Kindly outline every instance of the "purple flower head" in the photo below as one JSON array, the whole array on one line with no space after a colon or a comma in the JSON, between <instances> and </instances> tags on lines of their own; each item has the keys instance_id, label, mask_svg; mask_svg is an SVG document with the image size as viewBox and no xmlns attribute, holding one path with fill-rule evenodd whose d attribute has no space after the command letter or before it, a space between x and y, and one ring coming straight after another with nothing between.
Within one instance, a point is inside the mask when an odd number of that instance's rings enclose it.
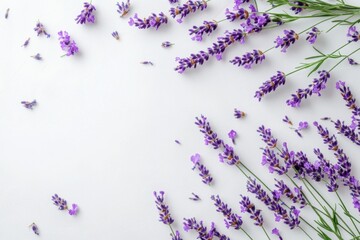
<instances>
[{"instance_id":1,"label":"purple flower head","mask_svg":"<svg viewBox=\"0 0 360 240\"><path fill-rule=\"evenodd\" d=\"M172 240L183 240L180 235L179 231L176 231L175 235L171 234L172 238Z\"/></svg>"},{"instance_id":2,"label":"purple flower head","mask_svg":"<svg viewBox=\"0 0 360 240\"><path fill-rule=\"evenodd\" d=\"M137 14L136 12L134 16L135 17L130 18L129 23L130 26L134 26L140 29L155 28L156 28L156 30L163 24L167 24L167 17L162 12L158 14L159 15L152 13L148 18L140 19Z\"/></svg>"},{"instance_id":3,"label":"purple flower head","mask_svg":"<svg viewBox=\"0 0 360 240\"><path fill-rule=\"evenodd\" d=\"M277 192L280 194L279 198L279 200L281 196L285 196L290 199L293 203L299 203L302 205L299 207L303 208L306 204L306 201L301 191L301 188L294 188L294 192L289 188L283 180L279 180L275 179L276 183L275 186L276 186L278 190Z\"/></svg>"},{"instance_id":4,"label":"purple flower head","mask_svg":"<svg viewBox=\"0 0 360 240\"><path fill-rule=\"evenodd\" d=\"M163 222L164 224L169 225L173 223L174 221L171 217L169 210L169 208L164 202L164 191L159 191L159 193L158 195L156 191L154 191L154 195L156 199L155 201L157 209L158 209L160 218L159 221Z\"/></svg>"},{"instance_id":5,"label":"purple flower head","mask_svg":"<svg viewBox=\"0 0 360 240\"><path fill-rule=\"evenodd\" d=\"M174 3L178 3L180 1L176 0L169 0L169 3L174 4Z\"/></svg>"},{"instance_id":6,"label":"purple flower head","mask_svg":"<svg viewBox=\"0 0 360 240\"><path fill-rule=\"evenodd\" d=\"M28 109L33 110L33 107L37 105L37 101L35 100L34 100L30 102L28 101L22 101L21 104L23 104L24 107Z\"/></svg>"},{"instance_id":7,"label":"purple flower head","mask_svg":"<svg viewBox=\"0 0 360 240\"><path fill-rule=\"evenodd\" d=\"M59 210L64 210L68 209L67 202L66 200L61 198L56 194L52 196L52 200L54 205L58 207Z\"/></svg>"},{"instance_id":8,"label":"purple flower head","mask_svg":"<svg viewBox=\"0 0 360 240\"><path fill-rule=\"evenodd\" d=\"M358 64L355 60L351 58L347 58L350 65L358 65Z\"/></svg>"},{"instance_id":9,"label":"purple flower head","mask_svg":"<svg viewBox=\"0 0 360 240\"><path fill-rule=\"evenodd\" d=\"M307 6L308 8L308 4L304 3L306 2L298 1L295 1L291 4L296 5L291 7L292 12L293 10L295 14L297 14L303 11L303 8L304 10Z\"/></svg>"},{"instance_id":10,"label":"purple flower head","mask_svg":"<svg viewBox=\"0 0 360 240\"><path fill-rule=\"evenodd\" d=\"M266 148L263 150L262 165L268 165L269 171L271 173L275 172L280 175L287 173L287 168L286 168L283 166L281 166L279 160L272 149Z\"/></svg>"},{"instance_id":11,"label":"purple flower head","mask_svg":"<svg viewBox=\"0 0 360 240\"><path fill-rule=\"evenodd\" d=\"M350 37L349 43L350 42L356 42L360 39L360 35L358 31L357 30L356 26L352 26L350 27L349 27L348 31L347 36Z\"/></svg>"},{"instance_id":12,"label":"purple flower head","mask_svg":"<svg viewBox=\"0 0 360 240\"><path fill-rule=\"evenodd\" d=\"M34 27L34 31L38 32L37 33L37 37L38 36L42 34L46 35L48 39L50 36L51 35L47 33L43 24L38 21L35 28Z\"/></svg>"},{"instance_id":13,"label":"purple flower head","mask_svg":"<svg viewBox=\"0 0 360 240\"><path fill-rule=\"evenodd\" d=\"M177 22L182 23L183 20L186 16L199 10L202 11L207 8L207 1L203 0L199 1L188 0L185 4L177 6L178 7L172 8L169 10L170 14L174 19L177 18Z\"/></svg>"},{"instance_id":14,"label":"purple flower head","mask_svg":"<svg viewBox=\"0 0 360 240\"><path fill-rule=\"evenodd\" d=\"M171 47L171 46L175 44L168 41L166 41L162 43L162 47L167 48Z\"/></svg>"},{"instance_id":15,"label":"purple flower head","mask_svg":"<svg viewBox=\"0 0 360 240\"><path fill-rule=\"evenodd\" d=\"M119 16L122 17L126 15L130 10L130 0L125 1L127 2L123 2L120 4L119 2L116 4L118 8L117 12L121 15Z\"/></svg>"},{"instance_id":16,"label":"purple flower head","mask_svg":"<svg viewBox=\"0 0 360 240\"><path fill-rule=\"evenodd\" d=\"M112 34L112 35L116 40L120 40L120 37L117 31L114 31Z\"/></svg>"},{"instance_id":17,"label":"purple flower head","mask_svg":"<svg viewBox=\"0 0 360 240\"><path fill-rule=\"evenodd\" d=\"M228 136L232 141L235 145L235 139L237 136L237 132L233 130L232 130L228 133Z\"/></svg>"},{"instance_id":18,"label":"purple flower head","mask_svg":"<svg viewBox=\"0 0 360 240\"><path fill-rule=\"evenodd\" d=\"M222 201L218 195L216 196L212 195L211 198L214 202L214 204L217 208L217 212L218 212L222 213L225 218L224 220L226 228L228 228L232 227L237 230L240 229L243 222L240 216L236 214L232 213L232 209L228 207L228 205Z\"/></svg>"},{"instance_id":19,"label":"purple flower head","mask_svg":"<svg viewBox=\"0 0 360 240\"><path fill-rule=\"evenodd\" d=\"M312 83L305 89L298 89L295 94L290 95L292 98L287 100L286 102L288 106L295 107L300 107L300 106L302 99L307 99L307 97L311 96L314 94L318 94L318 96L321 96L321 91L326 88L326 84L330 76L329 72L323 70L318 72L319 76L319 78L314 78Z\"/></svg>"},{"instance_id":20,"label":"purple flower head","mask_svg":"<svg viewBox=\"0 0 360 240\"><path fill-rule=\"evenodd\" d=\"M39 229L37 225L34 223L33 223L29 226L34 233L34 234L39 235L41 235L39 233Z\"/></svg>"},{"instance_id":21,"label":"purple flower head","mask_svg":"<svg viewBox=\"0 0 360 240\"><path fill-rule=\"evenodd\" d=\"M241 195L240 195L242 199L239 203L240 203L240 207L242 212L246 212L250 214L250 218L254 220L255 222L254 224L257 226L262 226L264 222L263 217L261 213L261 210L256 209L254 204L250 201L249 197Z\"/></svg>"},{"instance_id":22,"label":"purple flower head","mask_svg":"<svg viewBox=\"0 0 360 240\"><path fill-rule=\"evenodd\" d=\"M61 31L57 34L59 35L60 45L63 51L66 51L66 56L69 56L73 55L79 51L79 50L74 40L72 40L66 31Z\"/></svg>"},{"instance_id":23,"label":"purple flower head","mask_svg":"<svg viewBox=\"0 0 360 240\"><path fill-rule=\"evenodd\" d=\"M34 59L39 61L43 59L42 58L40 54L38 53L35 55L30 57L34 58Z\"/></svg>"},{"instance_id":24,"label":"purple flower head","mask_svg":"<svg viewBox=\"0 0 360 240\"><path fill-rule=\"evenodd\" d=\"M235 10L239 9L242 4L247 3L251 0L234 0L234 10Z\"/></svg>"},{"instance_id":25,"label":"purple flower head","mask_svg":"<svg viewBox=\"0 0 360 240\"><path fill-rule=\"evenodd\" d=\"M225 36L219 37L216 43L213 43L213 46L210 48L208 48L208 53L213 56L215 56L220 60L222 55L224 51L225 51L227 47L236 42L244 43L244 39L246 34L241 30L239 29L235 30L231 31L233 32L227 31L225 32ZM220 55L220 59L219 58Z\"/></svg>"},{"instance_id":26,"label":"purple flower head","mask_svg":"<svg viewBox=\"0 0 360 240\"><path fill-rule=\"evenodd\" d=\"M292 30L284 30L284 32L285 36L282 37L278 36L274 43L276 43L275 49L276 48L281 47L281 52L286 52L287 48L289 48L290 45L295 43L299 38L299 35Z\"/></svg>"},{"instance_id":27,"label":"purple flower head","mask_svg":"<svg viewBox=\"0 0 360 240\"><path fill-rule=\"evenodd\" d=\"M78 214L79 209L77 204L72 204L72 208L68 210L68 213L73 216Z\"/></svg>"},{"instance_id":28,"label":"purple flower head","mask_svg":"<svg viewBox=\"0 0 360 240\"><path fill-rule=\"evenodd\" d=\"M312 31L307 32L307 36L306 40L311 44L314 44L316 42L317 38L317 37L320 33L319 29L315 27L314 27L310 30Z\"/></svg>"},{"instance_id":29,"label":"purple flower head","mask_svg":"<svg viewBox=\"0 0 360 240\"><path fill-rule=\"evenodd\" d=\"M273 234L279 237L279 240L283 240L282 236L280 235L280 231L276 228L275 227L272 231L272 235Z\"/></svg>"},{"instance_id":30,"label":"purple flower head","mask_svg":"<svg viewBox=\"0 0 360 240\"><path fill-rule=\"evenodd\" d=\"M223 153L221 153L219 154L219 158L220 162L227 163L229 165L236 165L240 164L240 162L239 158L234 152L233 148L230 146L226 144L225 143Z\"/></svg>"},{"instance_id":31,"label":"purple flower head","mask_svg":"<svg viewBox=\"0 0 360 240\"><path fill-rule=\"evenodd\" d=\"M266 26L271 22L271 19L269 15L265 13L263 14L258 14L255 6L251 4L249 7L251 11L251 13L249 17L247 18L245 22L241 23L241 25L246 33L260 32Z\"/></svg>"},{"instance_id":32,"label":"purple flower head","mask_svg":"<svg viewBox=\"0 0 360 240\"><path fill-rule=\"evenodd\" d=\"M235 108L234 110L234 114L235 118L239 118L237 119L244 118L246 115L246 113Z\"/></svg>"},{"instance_id":33,"label":"purple flower head","mask_svg":"<svg viewBox=\"0 0 360 240\"><path fill-rule=\"evenodd\" d=\"M304 129L307 129L308 127L308 122L304 121L300 121L302 122L299 122L298 130L300 131Z\"/></svg>"},{"instance_id":34,"label":"purple flower head","mask_svg":"<svg viewBox=\"0 0 360 240\"><path fill-rule=\"evenodd\" d=\"M190 54L192 55L188 58L176 58L176 60L178 63L179 64L175 69L178 73L182 73L188 68L195 68L199 65L201 65L209 59L209 54L203 51L198 52L200 53L194 54Z\"/></svg>"},{"instance_id":35,"label":"purple flower head","mask_svg":"<svg viewBox=\"0 0 360 240\"><path fill-rule=\"evenodd\" d=\"M199 174L202 178L202 182L205 184L210 185L213 179L210 174L209 170L202 164L200 164L200 155L198 154L194 154L196 155L191 156L191 160L194 164L193 171L196 167L198 169L200 173Z\"/></svg>"},{"instance_id":36,"label":"purple flower head","mask_svg":"<svg viewBox=\"0 0 360 240\"><path fill-rule=\"evenodd\" d=\"M261 64L264 59L265 61L265 56L263 52L259 50L253 50L253 52L248 52L246 53L241 57L236 56L233 60L230 61L233 65L242 66L246 69L250 69L251 68L253 64Z\"/></svg>"},{"instance_id":37,"label":"purple flower head","mask_svg":"<svg viewBox=\"0 0 360 240\"><path fill-rule=\"evenodd\" d=\"M202 26L196 27L198 26L193 26L193 28L188 30L190 31L189 36L193 35L192 40L201 41L202 41L203 35L206 34L209 36L211 33L217 29L217 22L215 21L204 21Z\"/></svg>"},{"instance_id":38,"label":"purple flower head","mask_svg":"<svg viewBox=\"0 0 360 240\"><path fill-rule=\"evenodd\" d=\"M284 85L286 81L286 76L283 72L277 71L277 75L272 76L271 79L263 83L263 84L259 89L259 90L255 92L255 98L258 98L259 101L267 94L271 92L276 90L280 85Z\"/></svg>"},{"instance_id":39,"label":"purple flower head","mask_svg":"<svg viewBox=\"0 0 360 240\"><path fill-rule=\"evenodd\" d=\"M28 38L24 43L22 46L23 47L27 47L28 46L30 42L30 38Z\"/></svg>"},{"instance_id":40,"label":"purple flower head","mask_svg":"<svg viewBox=\"0 0 360 240\"><path fill-rule=\"evenodd\" d=\"M211 144L214 148L215 150L223 145L223 141L217 137L217 135L212 129L209 122L208 122L206 117L202 115L201 114L201 118L196 117L196 120L195 124L199 127L200 131L201 132L205 135L204 136L205 145Z\"/></svg>"},{"instance_id":41,"label":"purple flower head","mask_svg":"<svg viewBox=\"0 0 360 240\"><path fill-rule=\"evenodd\" d=\"M243 8L240 8L238 9L234 12L231 11L227 8L225 12L226 19L232 22L238 19L243 20L241 19L246 19L250 16L249 15L248 11Z\"/></svg>"},{"instance_id":42,"label":"purple flower head","mask_svg":"<svg viewBox=\"0 0 360 240\"><path fill-rule=\"evenodd\" d=\"M277 139L272 136L271 129L267 129L263 124L262 127L261 125L257 131L260 135L262 139L263 142L270 148L275 148L277 145Z\"/></svg>"},{"instance_id":43,"label":"purple flower head","mask_svg":"<svg viewBox=\"0 0 360 240\"><path fill-rule=\"evenodd\" d=\"M90 3L86 2L84 2L84 8L81 12L77 17L75 20L77 23L78 24L94 23L95 21L95 17L94 13L96 10L95 6Z\"/></svg>"},{"instance_id":44,"label":"purple flower head","mask_svg":"<svg viewBox=\"0 0 360 240\"><path fill-rule=\"evenodd\" d=\"M224 235L220 234L217 230L214 223L211 223L211 227L208 231L207 227L204 226L202 221L201 221L198 223L195 218L192 218L188 219L184 218L184 222L183 223L184 227L183 227L186 232L187 232L190 230L195 230L198 234L198 239L209 240L213 239L215 237L219 238L221 240L230 240L229 238Z\"/></svg>"}]
</instances>

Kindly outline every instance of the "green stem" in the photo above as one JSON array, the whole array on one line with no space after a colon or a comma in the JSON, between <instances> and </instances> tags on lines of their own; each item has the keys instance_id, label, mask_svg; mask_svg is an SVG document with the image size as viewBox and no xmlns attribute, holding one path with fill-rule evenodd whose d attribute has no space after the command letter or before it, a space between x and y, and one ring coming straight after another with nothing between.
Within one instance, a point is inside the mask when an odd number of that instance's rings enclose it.
<instances>
[{"instance_id":1,"label":"green stem","mask_svg":"<svg viewBox=\"0 0 360 240\"><path fill-rule=\"evenodd\" d=\"M355 53L360 50L360 48L357 49L353 51L353 52L346 56L331 68L328 72L330 72L334 69L341 63L346 59Z\"/></svg>"},{"instance_id":2,"label":"green stem","mask_svg":"<svg viewBox=\"0 0 360 240\"><path fill-rule=\"evenodd\" d=\"M271 239L263 226L262 227L262 228L268 239L271 240Z\"/></svg>"},{"instance_id":3,"label":"green stem","mask_svg":"<svg viewBox=\"0 0 360 240\"><path fill-rule=\"evenodd\" d=\"M346 212L349 212L347 208L346 207L346 206L339 195L337 191L335 192L342 206ZM358 234L359 236L360 234L360 232L353 219L351 218L353 217L349 217L356 230Z\"/></svg>"},{"instance_id":4,"label":"green stem","mask_svg":"<svg viewBox=\"0 0 360 240\"><path fill-rule=\"evenodd\" d=\"M327 18L315 24L310 27L309 27L306 29L302 31L297 35L299 35L307 31L320 24L331 19L336 18L339 16L333 16L329 18Z\"/></svg>"},{"instance_id":5,"label":"green stem","mask_svg":"<svg viewBox=\"0 0 360 240\"><path fill-rule=\"evenodd\" d=\"M312 238L311 237L304 229L299 226L298 227L312 240L314 239Z\"/></svg>"},{"instance_id":6,"label":"green stem","mask_svg":"<svg viewBox=\"0 0 360 240\"><path fill-rule=\"evenodd\" d=\"M170 223L169 225L170 229L174 237L175 236L176 236L174 231Z\"/></svg>"},{"instance_id":7,"label":"green stem","mask_svg":"<svg viewBox=\"0 0 360 240\"><path fill-rule=\"evenodd\" d=\"M253 238L242 228L240 228L247 236L249 239L253 240Z\"/></svg>"}]
</instances>

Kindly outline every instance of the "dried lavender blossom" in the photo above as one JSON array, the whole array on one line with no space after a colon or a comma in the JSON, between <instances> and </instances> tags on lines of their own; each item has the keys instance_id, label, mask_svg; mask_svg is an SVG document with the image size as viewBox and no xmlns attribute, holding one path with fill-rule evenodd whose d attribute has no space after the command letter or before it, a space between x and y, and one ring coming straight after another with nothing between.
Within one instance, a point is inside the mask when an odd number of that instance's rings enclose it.
<instances>
[{"instance_id":1,"label":"dried lavender blossom","mask_svg":"<svg viewBox=\"0 0 360 240\"><path fill-rule=\"evenodd\" d=\"M282 118L282 121L292 126L293 125L292 121L287 117L289 116L285 116L283 120Z\"/></svg>"},{"instance_id":2,"label":"dried lavender blossom","mask_svg":"<svg viewBox=\"0 0 360 240\"><path fill-rule=\"evenodd\" d=\"M167 206L164 202L164 191L159 191L159 195L158 193L154 191L154 195L156 199L155 201L157 209L158 209L160 218L159 221L167 225L172 224L174 221L174 219L172 219L170 214L168 204Z\"/></svg>"},{"instance_id":3,"label":"dried lavender blossom","mask_svg":"<svg viewBox=\"0 0 360 240\"><path fill-rule=\"evenodd\" d=\"M312 31L307 32L307 36L306 40L311 44L314 44L316 42L317 38L320 33L319 29L315 27L314 27L310 30Z\"/></svg>"},{"instance_id":4,"label":"dried lavender blossom","mask_svg":"<svg viewBox=\"0 0 360 240\"><path fill-rule=\"evenodd\" d=\"M219 139L217 135L212 129L209 122L208 122L206 117L202 115L201 114L201 118L196 117L196 121L195 123L199 128L201 133L202 132L204 135L204 139L205 145L212 145L214 149L218 149L219 148L223 145L223 141L220 139Z\"/></svg>"},{"instance_id":5,"label":"dried lavender blossom","mask_svg":"<svg viewBox=\"0 0 360 240\"><path fill-rule=\"evenodd\" d=\"M267 94L271 92L276 90L280 85L284 85L286 81L286 76L283 72L277 71L277 74L271 77L271 79L263 83L263 84L259 89L259 90L255 92L255 98L258 98L259 101Z\"/></svg>"},{"instance_id":6,"label":"dried lavender blossom","mask_svg":"<svg viewBox=\"0 0 360 240\"><path fill-rule=\"evenodd\" d=\"M263 226L264 220L260 210L255 208L255 205L250 201L249 197L241 195L240 195L242 199L239 203L240 203L241 212L246 212L250 214L250 218L254 220L255 222L254 224L257 226Z\"/></svg>"},{"instance_id":7,"label":"dried lavender blossom","mask_svg":"<svg viewBox=\"0 0 360 240\"><path fill-rule=\"evenodd\" d=\"M9 7L6 11L5 15L5 19L8 19L9 15L10 8Z\"/></svg>"},{"instance_id":8,"label":"dried lavender blossom","mask_svg":"<svg viewBox=\"0 0 360 240\"><path fill-rule=\"evenodd\" d=\"M199 10L202 11L207 8L207 1L203 0L199 1L188 0L185 4L172 8L169 10L170 14L174 19L177 18L176 22L181 23L186 16Z\"/></svg>"},{"instance_id":9,"label":"dried lavender blossom","mask_svg":"<svg viewBox=\"0 0 360 240\"><path fill-rule=\"evenodd\" d=\"M200 201L202 199L197 195L198 194L192 193L192 197L189 197L190 200L196 201Z\"/></svg>"},{"instance_id":10,"label":"dried lavender blossom","mask_svg":"<svg viewBox=\"0 0 360 240\"><path fill-rule=\"evenodd\" d=\"M42 58L40 54L38 52L36 55L32 56L30 56L36 60L42 60Z\"/></svg>"},{"instance_id":11,"label":"dried lavender blossom","mask_svg":"<svg viewBox=\"0 0 360 240\"><path fill-rule=\"evenodd\" d=\"M34 234L39 235L41 235L39 233L39 229L37 225L34 223L33 223L29 226L34 233Z\"/></svg>"},{"instance_id":12,"label":"dried lavender blossom","mask_svg":"<svg viewBox=\"0 0 360 240\"><path fill-rule=\"evenodd\" d=\"M163 42L161 46L165 48L168 48L172 46L173 45L175 44L168 41L164 41L166 42Z\"/></svg>"},{"instance_id":13,"label":"dried lavender blossom","mask_svg":"<svg viewBox=\"0 0 360 240\"><path fill-rule=\"evenodd\" d=\"M350 65L358 65L358 64L355 60L351 58L347 58Z\"/></svg>"},{"instance_id":14,"label":"dried lavender blossom","mask_svg":"<svg viewBox=\"0 0 360 240\"><path fill-rule=\"evenodd\" d=\"M28 38L24 43L22 46L23 47L27 47L28 46L30 42L30 38Z\"/></svg>"},{"instance_id":15,"label":"dried lavender blossom","mask_svg":"<svg viewBox=\"0 0 360 240\"><path fill-rule=\"evenodd\" d=\"M233 60L230 60L230 63L234 64L232 65L242 66L246 69L250 69L251 68L253 64L261 64L264 59L265 61L265 56L263 52L259 50L253 50L253 52L248 52L246 53L241 57L236 56Z\"/></svg>"},{"instance_id":16,"label":"dried lavender blossom","mask_svg":"<svg viewBox=\"0 0 360 240\"><path fill-rule=\"evenodd\" d=\"M145 65L149 65L153 66L155 64L153 62L149 61L143 61L139 63Z\"/></svg>"},{"instance_id":17,"label":"dried lavender blossom","mask_svg":"<svg viewBox=\"0 0 360 240\"><path fill-rule=\"evenodd\" d=\"M200 173L199 174L201 177L204 184L210 185L213 179L211 176L209 171L204 165L200 163L200 155L198 154L194 154L196 155L191 156L191 161L192 161L194 165L193 170L196 168L198 169Z\"/></svg>"},{"instance_id":18,"label":"dried lavender blossom","mask_svg":"<svg viewBox=\"0 0 360 240\"><path fill-rule=\"evenodd\" d=\"M281 47L281 52L283 52L285 53L287 49L288 49L290 45L295 43L295 41L299 39L299 35L292 30L284 30L284 32L285 36L282 37L278 36L274 43L276 43L275 49L276 48Z\"/></svg>"},{"instance_id":19,"label":"dried lavender blossom","mask_svg":"<svg viewBox=\"0 0 360 240\"><path fill-rule=\"evenodd\" d=\"M95 17L94 13L96 10L95 6L90 3L86 2L84 2L84 8L81 12L76 18L75 20L77 23L78 24L95 23Z\"/></svg>"},{"instance_id":20,"label":"dried lavender blossom","mask_svg":"<svg viewBox=\"0 0 360 240\"><path fill-rule=\"evenodd\" d=\"M358 31L357 30L356 26L352 26L350 27L349 27L347 35L350 38L349 42L356 42L360 39L360 35Z\"/></svg>"},{"instance_id":21,"label":"dried lavender blossom","mask_svg":"<svg viewBox=\"0 0 360 240\"><path fill-rule=\"evenodd\" d=\"M58 207L59 210L66 210L68 209L67 202L66 200L61 198L56 194L55 193L52 197L53 204Z\"/></svg>"},{"instance_id":22,"label":"dried lavender blossom","mask_svg":"<svg viewBox=\"0 0 360 240\"><path fill-rule=\"evenodd\" d=\"M69 56L73 55L79 51L79 50L74 40L72 40L66 31L61 31L59 32L58 33L59 37L60 45L63 51L66 51L66 54L63 56Z\"/></svg>"},{"instance_id":23,"label":"dried lavender blossom","mask_svg":"<svg viewBox=\"0 0 360 240\"><path fill-rule=\"evenodd\" d=\"M112 34L112 35L116 40L120 40L120 37L117 31L114 31Z\"/></svg>"},{"instance_id":24,"label":"dried lavender blossom","mask_svg":"<svg viewBox=\"0 0 360 240\"><path fill-rule=\"evenodd\" d=\"M291 7L292 12L293 10L295 14L297 14L303 11L303 8L304 10L307 6L308 8L308 4L304 2L300 1L295 1L291 4L296 5Z\"/></svg>"},{"instance_id":25,"label":"dried lavender blossom","mask_svg":"<svg viewBox=\"0 0 360 240\"><path fill-rule=\"evenodd\" d=\"M179 144L180 146L181 144L181 142L179 140L175 140L175 143Z\"/></svg>"},{"instance_id":26,"label":"dried lavender blossom","mask_svg":"<svg viewBox=\"0 0 360 240\"><path fill-rule=\"evenodd\" d=\"M237 12L233 12L231 11L227 8L225 12L226 19L232 22L238 19L242 20L243 19L248 19L249 15L249 12L243 8L240 8L235 11Z\"/></svg>"},{"instance_id":27,"label":"dried lavender blossom","mask_svg":"<svg viewBox=\"0 0 360 240\"><path fill-rule=\"evenodd\" d=\"M235 108L234 110L234 114L235 118L240 119L240 118L244 118L246 115L246 113Z\"/></svg>"},{"instance_id":28,"label":"dried lavender blossom","mask_svg":"<svg viewBox=\"0 0 360 240\"><path fill-rule=\"evenodd\" d=\"M305 89L297 89L296 94L292 94L291 96L292 98L286 101L287 105L291 106L292 107L300 107L300 106L302 99L307 99L308 96L312 96L312 94L318 94L318 96L321 96L321 91L326 88L326 84L330 76L329 72L328 72L324 70L318 72L319 76L319 78L314 78L313 82Z\"/></svg>"},{"instance_id":29,"label":"dried lavender blossom","mask_svg":"<svg viewBox=\"0 0 360 240\"><path fill-rule=\"evenodd\" d=\"M243 222L240 216L236 214L233 213L231 208L229 208L227 204L222 201L218 195L216 196L212 195L211 198L214 202L214 204L217 208L217 212L218 212L222 213L225 218L224 220L226 228L230 228L231 227L237 230L239 230L240 229Z\"/></svg>"},{"instance_id":30,"label":"dried lavender blossom","mask_svg":"<svg viewBox=\"0 0 360 240\"><path fill-rule=\"evenodd\" d=\"M130 0L125 1L127 2L123 2L120 4L119 2L116 4L118 8L117 12L120 14L120 17L124 17L130 10Z\"/></svg>"},{"instance_id":31,"label":"dried lavender blossom","mask_svg":"<svg viewBox=\"0 0 360 240\"><path fill-rule=\"evenodd\" d=\"M35 100L34 100L30 102L28 101L22 101L21 104L23 104L24 107L28 109L33 110L33 107L37 105L37 101Z\"/></svg>"},{"instance_id":32,"label":"dried lavender blossom","mask_svg":"<svg viewBox=\"0 0 360 240\"><path fill-rule=\"evenodd\" d=\"M133 18L132 16L128 22L130 26L134 26L140 29L155 28L156 28L156 30L163 24L167 24L168 21L166 15L165 16L162 12L158 14L159 15L152 13L148 18L140 19L137 14L136 12Z\"/></svg>"},{"instance_id":33,"label":"dried lavender blossom","mask_svg":"<svg viewBox=\"0 0 360 240\"><path fill-rule=\"evenodd\" d=\"M43 34L47 36L48 39L50 36L51 35L47 33L45 28L43 24L38 21L35 28L34 27L34 31L38 32L37 33L37 36L39 36Z\"/></svg>"},{"instance_id":34,"label":"dried lavender blossom","mask_svg":"<svg viewBox=\"0 0 360 240\"><path fill-rule=\"evenodd\" d=\"M193 28L188 30L190 31L189 35L191 36L194 35L191 40L202 41L204 33L205 34L209 35L208 36L214 31L217 29L217 23L214 19L213 21L204 21L202 26L196 27L198 26L193 26Z\"/></svg>"}]
</instances>

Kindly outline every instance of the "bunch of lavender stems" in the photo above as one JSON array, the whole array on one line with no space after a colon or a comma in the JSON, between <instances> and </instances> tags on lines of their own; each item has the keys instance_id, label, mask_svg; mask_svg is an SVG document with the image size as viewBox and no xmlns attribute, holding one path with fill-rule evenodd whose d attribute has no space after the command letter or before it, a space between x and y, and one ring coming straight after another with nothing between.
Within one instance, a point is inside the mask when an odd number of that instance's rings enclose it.
<instances>
[{"instance_id":1,"label":"bunch of lavender stems","mask_svg":"<svg viewBox=\"0 0 360 240\"><path fill-rule=\"evenodd\" d=\"M355 239L360 235L358 230L354 221L358 221L355 217L351 216L345 205L339 196L342 208L345 210L345 215L347 215L353 224L358 234L357 236L353 230L349 227L343 219L336 211L326 200L310 182L304 177L300 179L306 188L321 207L323 210L320 209L313 205L307 196L303 193L304 197L308 204L319 218L319 220L314 222L318 223L317 224L320 228L315 228L315 227L308 223L305 219L300 216L300 219L303 221L315 231L319 234L318 235L324 239L330 239L324 231L320 229L321 228L329 232L333 233L338 239L343 239L339 227L342 229ZM219 140L216 133L214 133L208 124L206 128L201 129L201 132L205 133L205 143L213 145L215 149L225 146L222 140ZM238 164L234 164L247 179L251 179L250 175L256 178L267 190L271 191L271 189L255 174L242 162L240 168L240 162L236 163ZM277 140L272 140L270 146L277 149L280 153L284 153L277 146ZM294 185L298 188L300 188L291 177L286 173L286 175ZM324 202L331 210L330 212L320 201L318 198L319 196ZM332 225L329 225L322 216L324 216L332 221ZM308 233L303 229L299 225L298 227L311 239L312 239ZM280 201L287 207L289 207L281 199ZM201 126L198 118L197 125ZM344 225L340 224L339 221L340 220ZM270 140L275 138L271 136ZM318 196L316 198L315 192ZM242 170L243 167L246 171ZM296 169L293 170L297 173ZM204 120L204 116L202 119ZM206 117L205 120L206 123Z\"/></svg>"}]
</instances>

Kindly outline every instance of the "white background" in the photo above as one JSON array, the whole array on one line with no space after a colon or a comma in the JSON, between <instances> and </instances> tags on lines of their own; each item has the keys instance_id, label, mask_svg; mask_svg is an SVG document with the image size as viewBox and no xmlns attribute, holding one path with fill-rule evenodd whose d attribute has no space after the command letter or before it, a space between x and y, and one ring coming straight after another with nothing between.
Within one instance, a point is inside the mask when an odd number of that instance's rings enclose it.
<instances>
[{"instance_id":1,"label":"white background","mask_svg":"<svg viewBox=\"0 0 360 240\"><path fill-rule=\"evenodd\" d=\"M194 25L200 25L203 20L223 19L225 8L233 6L233 1L212 0L207 10L187 17L181 26L172 19L158 30L141 30L127 26L129 17L119 18L114 1L92 1L97 8L95 25L77 25L74 20L82 8L82 1L66 0L62 1L44 0L21 1L1 0L0 5L0 192L0 239L14 240L23 239L169 239L169 229L158 221L158 214L154 204L153 190L164 190L175 223L174 227L180 230L184 239L196 239L195 233L183 233L181 219L192 217L203 220L208 226L213 220L220 231L233 239L246 239L243 233L225 228L221 215L217 213L210 199L211 195L218 194L239 214L239 193L246 194L246 180L237 169L220 164L217 157L219 152L203 144L203 137L194 124L195 117L205 114L222 139L228 140L227 133L232 129L237 130L236 149L242 161L271 184L273 177L261 163L261 141L255 130L262 124L272 128L280 142L287 141L291 149L298 150L303 149L314 161L313 148L319 146L330 160L335 160L312 127L304 132L302 140L281 121L286 114L295 124L306 119L309 123L326 116L349 122L351 114L335 87L336 80L346 81L356 97L360 98L359 69L345 62L334 72L321 98L314 96L297 110L286 106L285 101L298 88L304 88L312 82L305 71L288 77L286 86L266 97L259 103L252 97L257 88L278 70L290 72L306 57L315 53L303 37L283 55L278 48L269 52L264 63L249 70L236 67L227 62L234 57L254 49L264 50L272 46L276 36L282 34L280 29L251 35L244 45L236 44L228 49L220 63L213 58L203 66L180 75L174 71L176 56L183 57L206 48L227 30L237 28L239 23L221 23L215 33L200 43L191 41L187 30ZM327 34L323 33L315 45L327 54L346 42L346 28L340 27ZM148 16L152 12L168 12L170 5L167 0L139 1L133 0L130 15ZM281 223L275 224L271 213L251 195L258 208L264 210L266 228L270 231L274 227L280 228L285 239L306 239L298 229L291 231ZM56 35L59 30L67 30L81 51L76 56L59 58L62 54ZM210 187L203 184L189 159L193 153L199 153L214 177L214 185ZM77 203L81 209L77 217L57 210L50 198L55 192L71 203ZM353 174L359 176L358 147L339 135L340 145L346 150L353 164ZM244 227L255 239L265 239L264 233L254 226L248 215L244 214ZM45 25L52 38L38 37L33 30L38 19ZM302 31L317 20L311 20L282 27ZM19 102L35 99L40 103L33 111L23 108ZM233 117L233 108L239 108L249 115L244 119L238 120ZM38 224L41 236L35 236L27 226L34 222ZM199 203L188 200L192 191L203 199ZM160 46L164 40L176 43L172 48L165 49ZM40 53L45 60L37 62L30 56ZM110 35L117 29L122 40L117 41ZM311 210L303 210L302 216L311 220ZM337 132L330 122L322 122L333 133ZM322 69L328 69L337 62L329 60ZM29 36L31 40L27 48L20 47ZM348 53L355 48L356 42L341 53ZM270 7L262 1L259 8L264 11ZM145 66L138 62L153 61L154 66ZM324 31L332 25L324 24L318 27ZM10 8L9 18L5 20L3 15ZM174 143L175 138L181 141L181 146ZM316 237L306 225L301 225L311 233ZM349 196L348 191L343 191L343 196ZM360 54L353 57L360 61ZM329 199L334 196L326 193Z\"/></svg>"}]
</instances>

